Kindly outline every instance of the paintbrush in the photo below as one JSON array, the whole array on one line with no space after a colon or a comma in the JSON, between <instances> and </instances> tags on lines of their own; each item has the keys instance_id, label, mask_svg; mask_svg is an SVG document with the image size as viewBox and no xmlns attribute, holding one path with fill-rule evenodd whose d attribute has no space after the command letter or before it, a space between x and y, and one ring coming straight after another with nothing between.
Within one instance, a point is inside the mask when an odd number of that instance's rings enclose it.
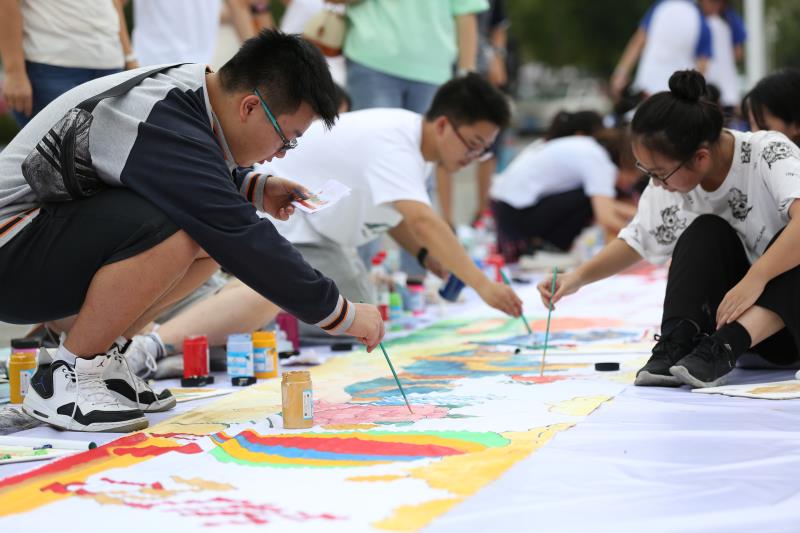
<instances>
[{"instance_id":1,"label":"paintbrush","mask_svg":"<svg viewBox=\"0 0 800 533\"><path fill-rule=\"evenodd\" d=\"M403 388L386 350L383 343L379 343L379 345L395 379L397 385L403 397L408 408L409 412L413 414L413 410L411 408Z\"/></svg>"},{"instance_id":2,"label":"paintbrush","mask_svg":"<svg viewBox=\"0 0 800 533\"><path fill-rule=\"evenodd\" d=\"M540 368L540 376L543 376L545 365L545 360L549 339L549 335L551 316L553 308L552 300L556 287L556 279L558 271L555 266L553 269L553 274L551 286L551 294L549 302L544 344Z\"/></svg>"},{"instance_id":3,"label":"paintbrush","mask_svg":"<svg viewBox=\"0 0 800 533\"><path fill-rule=\"evenodd\" d=\"M521 313L520 317L527 330L529 335L533 336L533 332L528 322L523 313ZM504 283L510 287L511 285L510 281L503 270L501 268L500 271Z\"/></svg>"}]
</instances>

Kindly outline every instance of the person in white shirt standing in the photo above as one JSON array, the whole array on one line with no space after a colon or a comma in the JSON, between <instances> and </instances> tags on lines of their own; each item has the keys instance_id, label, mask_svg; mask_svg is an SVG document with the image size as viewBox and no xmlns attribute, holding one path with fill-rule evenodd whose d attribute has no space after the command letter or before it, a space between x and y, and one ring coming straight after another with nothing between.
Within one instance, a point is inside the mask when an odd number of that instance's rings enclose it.
<instances>
[{"instance_id":1,"label":"person in white shirt standing","mask_svg":"<svg viewBox=\"0 0 800 533\"><path fill-rule=\"evenodd\" d=\"M711 32L713 54L710 58L705 76L708 83L715 85L720 91L720 104L725 108L726 112L731 112L733 108L739 105L741 86L736 64L744 58L744 43L746 39L746 32L743 21L733 8L729 7L725 0L701 0L700 4Z\"/></svg>"},{"instance_id":2,"label":"person in white shirt standing","mask_svg":"<svg viewBox=\"0 0 800 533\"><path fill-rule=\"evenodd\" d=\"M643 258L657 264L671 259L660 335L648 362L636 375L636 385L709 387L725 383L738 358L748 349L779 365L797 361L800 335L800 249L796 244L800 237L800 149L780 132L745 133L722 129L723 117L719 107L701 98L707 89L704 78L697 71L678 71L669 80L670 91L653 95L639 107L632 122L633 153L651 181L641 197L635 219L593 259L556 279L556 292L552 293L549 280L538 285L544 304L555 303L587 284L615 274Z\"/></svg>"},{"instance_id":3,"label":"person in white shirt standing","mask_svg":"<svg viewBox=\"0 0 800 533\"><path fill-rule=\"evenodd\" d=\"M615 98L619 97L628 85L630 73L638 60L638 65L632 87L634 91L643 93L647 96L667 89L667 83L673 71L695 67L701 73L705 72L708 60L712 55L711 33L702 12L693 0L658 0L645 14L637 30L628 43L610 81L612 94Z\"/></svg>"},{"instance_id":4,"label":"person in white shirt standing","mask_svg":"<svg viewBox=\"0 0 800 533\"><path fill-rule=\"evenodd\" d=\"M67 0L55 2L31 0L0 0L0 48L5 76L3 92L17 122L21 128L45 106L63 93L88 81L118 72L125 68L137 68L138 64L132 52L120 0Z\"/></svg>"}]
</instances>

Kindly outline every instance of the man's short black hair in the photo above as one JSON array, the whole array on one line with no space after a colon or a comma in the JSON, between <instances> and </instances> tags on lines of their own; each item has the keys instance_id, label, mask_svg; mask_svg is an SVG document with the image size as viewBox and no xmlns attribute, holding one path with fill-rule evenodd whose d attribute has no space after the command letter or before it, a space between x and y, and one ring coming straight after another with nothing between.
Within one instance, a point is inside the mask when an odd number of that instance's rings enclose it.
<instances>
[{"instance_id":1,"label":"man's short black hair","mask_svg":"<svg viewBox=\"0 0 800 533\"><path fill-rule=\"evenodd\" d=\"M446 116L457 125L466 125L473 124L479 121L487 121L496 125L502 129L508 126L511 116L511 111L509 103L506 97L488 81L478 74L470 73L468 75L450 80L439 88L425 117L429 122L441 116Z\"/></svg>"},{"instance_id":2,"label":"man's short black hair","mask_svg":"<svg viewBox=\"0 0 800 533\"><path fill-rule=\"evenodd\" d=\"M320 117L328 128L332 127L338 115L337 92L324 57L314 45L298 36L283 33L276 30L262 30L257 36L245 41L239 50L219 71L220 82L226 92L242 91L251 92L257 87L275 116L295 112L303 102L309 104L316 115Z\"/></svg>"}]
</instances>

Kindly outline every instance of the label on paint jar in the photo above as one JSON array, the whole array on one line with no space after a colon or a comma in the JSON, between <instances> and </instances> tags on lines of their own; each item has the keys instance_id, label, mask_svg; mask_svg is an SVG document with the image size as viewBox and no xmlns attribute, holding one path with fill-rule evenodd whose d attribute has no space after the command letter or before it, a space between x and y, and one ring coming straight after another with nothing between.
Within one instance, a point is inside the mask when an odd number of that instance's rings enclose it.
<instances>
[{"instance_id":1,"label":"label on paint jar","mask_svg":"<svg viewBox=\"0 0 800 533\"><path fill-rule=\"evenodd\" d=\"M307 420L309 419L313 419L313 404L312 389L307 389L303 391L303 418Z\"/></svg>"},{"instance_id":2,"label":"label on paint jar","mask_svg":"<svg viewBox=\"0 0 800 533\"><path fill-rule=\"evenodd\" d=\"M20 393L23 397L26 396L30 385L30 382L34 373L34 368L29 370L21 370L19 373Z\"/></svg>"},{"instance_id":3,"label":"label on paint jar","mask_svg":"<svg viewBox=\"0 0 800 533\"><path fill-rule=\"evenodd\" d=\"M272 369L267 369L267 348L254 348L253 352L254 366L254 371L257 373L265 372Z\"/></svg>"}]
</instances>

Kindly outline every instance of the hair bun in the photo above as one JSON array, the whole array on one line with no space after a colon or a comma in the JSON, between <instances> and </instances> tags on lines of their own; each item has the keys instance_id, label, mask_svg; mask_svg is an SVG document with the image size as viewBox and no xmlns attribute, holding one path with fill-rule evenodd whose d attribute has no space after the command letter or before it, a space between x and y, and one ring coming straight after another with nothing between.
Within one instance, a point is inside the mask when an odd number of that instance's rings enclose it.
<instances>
[{"instance_id":1,"label":"hair bun","mask_svg":"<svg viewBox=\"0 0 800 533\"><path fill-rule=\"evenodd\" d=\"M706 81L702 74L694 70L683 70L674 72L669 79L669 88L672 95L679 99L691 102L697 102L706 94Z\"/></svg>"}]
</instances>

